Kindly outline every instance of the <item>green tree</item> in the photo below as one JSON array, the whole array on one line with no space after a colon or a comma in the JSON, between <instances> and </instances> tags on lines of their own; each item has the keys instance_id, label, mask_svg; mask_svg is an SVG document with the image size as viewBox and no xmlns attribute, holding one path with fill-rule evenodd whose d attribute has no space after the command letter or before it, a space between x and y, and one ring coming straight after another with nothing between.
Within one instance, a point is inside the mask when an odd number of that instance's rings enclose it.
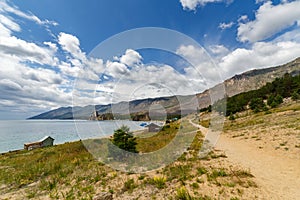
<instances>
[{"instance_id":1,"label":"green tree","mask_svg":"<svg viewBox=\"0 0 300 200\"><path fill-rule=\"evenodd\" d=\"M300 99L300 95L296 92L298 91L294 91L292 94L291 98L293 99L291 100L298 101L296 100Z\"/></svg>"},{"instance_id":2,"label":"green tree","mask_svg":"<svg viewBox=\"0 0 300 200\"><path fill-rule=\"evenodd\" d=\"M130 131L129 127L122 125L119 129L115 130L113 135L112 142L115 145L121 149L122 149L129 152L138 153L137 149L136 148L137 142L136 144L136 139Z\"/></svg>"},{"instance_id":3,"label":"green tree","mask_svg":"<svg viewBox=\"0 0 300 200\"><path fill-rule=\"evenodd\" d=\"M252 110L256 113L262 111L266 109L266 107L265 103L264 103L262 98L255 98L251 100L249 105L251 109Z\"/></svg>"},{"instance_id":4,"label":"green tree","mask_svg":"<svg viewBox=\"0 0 300 200\"><path fill-rule=\"evenodd\" d=\"M267 103L270 107L271 105L274 101L275 97L272 93L268 98L267 101Z\"/></svg>"}]
</instances>

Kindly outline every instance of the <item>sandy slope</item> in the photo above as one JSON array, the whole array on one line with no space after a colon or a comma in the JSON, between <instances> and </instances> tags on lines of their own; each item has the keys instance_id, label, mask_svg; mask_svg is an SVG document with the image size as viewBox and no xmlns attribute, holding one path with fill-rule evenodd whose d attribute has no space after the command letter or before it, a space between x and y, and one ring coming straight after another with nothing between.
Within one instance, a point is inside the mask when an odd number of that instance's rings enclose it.
<instances>
[{"instance_id":1,"label":"sandy slope","mask_svg":"<svg viewBox=\"0 0 300 200\"><path fill-rule=\"evenodd\" d=\"M270 199L285 199L290 200L295 199L300 199L300 160L294 160L281 156L279 156L271 152L266 151L262 149L261 150L254 147L249 142L245 141L238 140L234 140L223 135L222 134L217 144L216 148L224 150L229 159L234 163L238 163L244 167L250 169L252 173L256 178L258 183L264 191L269 192Z\"/></svg>"},{"instance_id":2,"label":"sandy slope","mask_svg":"<svg viewBox=\"0 0 300 200\"><path fill-rule=\"evenodd\" d=\"M267 199L278 199L295 200L300 199L300 159L291 159L285 156L279 154L274 151L263 149L259 149L249 141L236 140L227 136L223 134L220 137L215 149L224 150L228 158L233 164L237 164L245 168L250 169L251 173L256 177L257 182L265 194L263 196ZM202 132L207 132L206 128L193 123L189 121L194 125L199 127Z\"/></svg>"}]
</instances>

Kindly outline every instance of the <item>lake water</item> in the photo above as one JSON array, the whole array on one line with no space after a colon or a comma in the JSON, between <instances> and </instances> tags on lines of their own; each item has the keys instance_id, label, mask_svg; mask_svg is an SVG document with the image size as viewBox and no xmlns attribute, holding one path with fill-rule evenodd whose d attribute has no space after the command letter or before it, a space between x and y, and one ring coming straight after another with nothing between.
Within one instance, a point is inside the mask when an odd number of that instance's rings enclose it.
<instances>
[{"instance_id":1,"label":"lake water","mask_svg":"<svg viewBox=\"0 0 300 200\"><path fill-rule=\"evenodd\" d=\"M108 136L113 134L113 131L120 127L121 125L125 125L129 126L131 131L143 129L144 128L138 125L142 122L126 121L85 121L63 120L18 120L14 121L12 120L10 121L0 121L0 153L6 152L14 150L23 149L24 142L25 143L37 141L41 139L45 136L50 136L55 139L54 142L56 144L61 144L67 142L76 141L81 139L96 138Z\"/></svg>"}]
</instances>

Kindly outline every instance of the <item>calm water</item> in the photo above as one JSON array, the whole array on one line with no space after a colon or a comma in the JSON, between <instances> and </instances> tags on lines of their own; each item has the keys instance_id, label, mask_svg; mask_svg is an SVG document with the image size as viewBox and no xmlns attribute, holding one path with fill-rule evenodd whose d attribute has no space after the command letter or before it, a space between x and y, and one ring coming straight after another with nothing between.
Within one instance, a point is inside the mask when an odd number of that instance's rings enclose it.
<instances>
[{"instance_id":1,"label":"calm water","mask_svg":"<svg viewBox=\"0 0 300 200\"><path fill-rule=\"evenodd\" d=\"M112 135L114 130L118 128L122 125L128 125L132 131L142 129L144 128L138 125L142 122L124 121L84 121L62 120L19 120L17 121L0 121L0 153L7 152L13 150L22 149L24 144L30 142L37 141L41 139L45 136L50 136L55 139L54 143L59 144L67 142L90 138L97 138Z\"/></svg>"}]
</instances>

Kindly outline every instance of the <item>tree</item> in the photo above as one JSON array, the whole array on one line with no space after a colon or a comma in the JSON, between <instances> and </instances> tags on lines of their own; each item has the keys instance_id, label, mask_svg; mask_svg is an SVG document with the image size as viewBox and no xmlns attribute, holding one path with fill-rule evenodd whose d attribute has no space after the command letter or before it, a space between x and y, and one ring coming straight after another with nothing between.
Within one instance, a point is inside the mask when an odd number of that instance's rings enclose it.
<instances>
[{"instance_id":1,"label":"tree","mask_svg":"<svg viewBox=\"0 0 300 200\"><path fill-rule=\"evenodd\" d=\"M291 97L293 99L291 100L298 101L296 100L300 99L300 94L297 93L297 91L294 91Z\"/></svg>"},{"instance_id":2,"label":"tree","mask_svg":"<svg viewBox=\"0 0 300 200\"><path fill-rule=\"evenodd\" d=\"M130 131L129 127L122 125L119 129L115 130L113 136L112 143L121 149L122 149L129 152L138 153L137 149L136 148L137 143L136 142L136 137L134 137Z\"/></svg>"},{"instance_id":3,"label":"tree","mask_svg":"<svg viewBox=\"0 0 300 200\"><path fill-rule=\"evenodd\" d=\"M265 103L264 103L262 98L255 98L251 100L249 105L251 109L252 110L256 113L262 111L266 109L266 107Z\"/></svg>"},{"instance_id":4,"label":"tree","mask_svg":"<svg viewBox=\"0 0 300 200\"><path fill-rule=\"evenodd\" d=\"M272 93L272 95L270 95L267 101L267 104L273 108L274 108L281 104L282 102L283 104L283 97L280 95L276 95L275 97Z\"/></svg>"}]
</instances>

